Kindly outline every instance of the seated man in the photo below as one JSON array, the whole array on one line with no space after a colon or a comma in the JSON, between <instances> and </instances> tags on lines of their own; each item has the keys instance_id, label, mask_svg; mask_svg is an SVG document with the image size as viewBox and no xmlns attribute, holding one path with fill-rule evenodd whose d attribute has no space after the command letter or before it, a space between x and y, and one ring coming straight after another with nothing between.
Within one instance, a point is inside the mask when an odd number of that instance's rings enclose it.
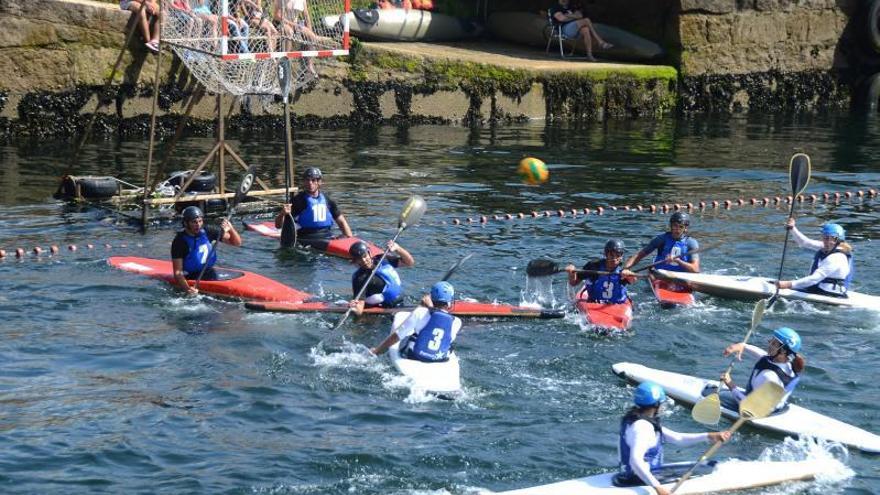
<instances>
[{"instance_id":1,"label":"seated man","mask_svg":"<svg viewBox=\"0 0 880 495\"><path fill-rule=\"evenodd\" d=\"M351 300L350 304L357 315L362 314L364 307L374 307L379 306L387 308L398 306L403 300L403 290L400 277L396 270L397 266L411 267L415 264L414 259L408 251L391 240L388 244L389 254L379 263L381 255L371 256L369 248L366 243L359 241L352 244L349 250L353 262L357 264L358 268L352 277L352 291L354 296L360 294L364 285L368 284L360 299ZM377 264L374 275L367 281Z\"/></svg>"},{"instance_id":2,"label":"seated man","mask_svg":"<svg viewBox=\"0 0 880 495\"><path fill-rule=\"evenodd\" d=\"M189 206L182 211L184 230L178 232L171 245L172 268L176 285L191 295L198 295L198 290L188 284L187 280L198 279L201 274L203 280L210 280L217 278L212 268L218 258L212 242L221 241L236 246L241 246L241 238L228 219L223 219L219 228L213 226L203 227L204 221L204 216L200 208L193 206Z\"/></svg>"},{"instance_id":3,"label":"seated man","mask_svg":"<svg viewBox=\"0 0 880 495\"><path fill-rule=\"evenodd\" d=\"M559 0L558 4L550 9L550 14L555 25L561 25L562 33L568 38L573 39L582 38L587 58L590 61L596 61L592 53L592 39L595 39L601 49L608 49L614 46L602 39L596 31L592 23L588 18L584 17L580 10L572 10L570 7L570 0Z\"/></svg>"}]
</instances>

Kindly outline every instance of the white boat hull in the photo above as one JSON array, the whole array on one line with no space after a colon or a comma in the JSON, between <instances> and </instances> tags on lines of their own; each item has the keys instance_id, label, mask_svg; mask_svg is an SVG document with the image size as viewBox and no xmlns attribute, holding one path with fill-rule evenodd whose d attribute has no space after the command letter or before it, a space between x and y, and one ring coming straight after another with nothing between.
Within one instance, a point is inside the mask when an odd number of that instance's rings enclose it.
<instances>
[{"instance_id":1,"label":"white boat hull","mask_svg":"<svg viewBox=\"0 0 880 495\"><path fill-rule=\"evenodd\" d=\"M351 33L359 38L382 41L454 41L474 38L482 34L482 28L472 22L447 15L416 9L407 10L400 8L396 9L365 9L357 12L353 11L347 14ZM340 16L327 16L321 20L329 28L334 28L340 20Z\"/></svg>"},{"instance_id":2,"label":"white boat hull","mask_svg":"<svg viewBox=\"0 0 880 495\"><path fill-rule=\"evenodd\" d=\"M795 481L810 480L822 474L834 472L839 466L835 461L821 460L805 460L803 461L768 462L754 462L730 461L720 464L710 473L692 478L685 482L675 493L681 495L705 494L757 488ZM598 475L528 488L497 493L512 495L650 495L657 493L651 488L646 486L626 487L614 487L612 481L615 473L607 473ZM663 485L670 490L674 486L674 482Z\"/></svg>"},{"instance_id":3,"label":"white boat hull","mask_svg":"<svg viewBox=\"0 0 880 495\"><path fill-rule=\"evenodd\" d=\"M799 436L805 435L837 442L871 453L880 453L880 436L865 430L799 406L794 404L790 404L783 412L749 422L752 426L787 435ZM617 376L639 383L649 380L660 384L669 396L681 402L692 405L702 398L702 392L706 385L718 386L718 382L682 374L649 368L639 364L623 362L612 365L612 370ZM722 414L731 419L738 419L738 412L721 407Z\"/></svg>"},{"instance_id":4,"label":"white boat hull","mask_svg":"<svg viewBox=\"0 0 880 495\"><path fill-rule=\"evenodd\" d=\"M440 395L453 395L461 392L460 369L459 359L455 353L450 353L448 361L432 363L403 358L400 353L403 341L396 346L390 349L389 354L393 366L402 374L410 379L413 384L413 388ZM395 315L392 329L396 328L412 313L408 312L400 312Z\"/></svg>"},{"instance_id":5,"label":"white boat hull","mask_svg":"<svg viewBox=\"0 0 880 495\"><path fill-rule=\"evenodd\" d=\"M713 274L675 272L657 269L656 274L661 278L686 284L696 291L719 297L743 300L756 300L773 296L776 291L776 286L770 282L775 279L760 277L719 275ZM780 298L847 307L867 309L880 311L880 297L851 291L846 298L840 298L808 293L789 289L782 289L778 292Z\"/></svg>"}]
</instances>

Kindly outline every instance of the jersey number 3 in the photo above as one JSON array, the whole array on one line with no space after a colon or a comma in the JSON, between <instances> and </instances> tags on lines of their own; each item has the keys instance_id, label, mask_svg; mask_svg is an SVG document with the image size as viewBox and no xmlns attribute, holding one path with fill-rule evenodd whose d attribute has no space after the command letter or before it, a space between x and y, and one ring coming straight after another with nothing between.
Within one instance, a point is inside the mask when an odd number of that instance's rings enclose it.
<instances>
[{"instance_id":1,"label":"jersey number 3","mask_svg":"<svg viewBox=\"0 0 880 495\"><path fill-rule=\"evenodd\" d=\"M440 351L441 344L445 331L441 328L435 328L432 332L433 337L431 341L427 345L428 349L435 351Z\"/></svg>"}]
</instances>

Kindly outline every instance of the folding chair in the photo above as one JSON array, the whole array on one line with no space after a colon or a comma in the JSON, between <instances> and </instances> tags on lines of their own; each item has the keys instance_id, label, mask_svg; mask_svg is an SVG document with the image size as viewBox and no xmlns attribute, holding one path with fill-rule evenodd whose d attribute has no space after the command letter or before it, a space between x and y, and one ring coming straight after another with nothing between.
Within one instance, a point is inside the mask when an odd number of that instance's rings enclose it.
<instances>
[{"instance_id":1,"label":"folding chair","mask_svg":"<svg viewBox=\"0 0 880 495\"><path fill-rule=\"evenodd\" d=\"M563 43L563 41L569 39L563 32L563 24L557 24L553 18L550 10L548 10L547 14L548 32L548 42L545 51L549 54L549 47L554 39L558 39L559 50L561 58L565 58ZM573 56L575 48L574 45L569 56Z\"/></svg>"}]
</instances>

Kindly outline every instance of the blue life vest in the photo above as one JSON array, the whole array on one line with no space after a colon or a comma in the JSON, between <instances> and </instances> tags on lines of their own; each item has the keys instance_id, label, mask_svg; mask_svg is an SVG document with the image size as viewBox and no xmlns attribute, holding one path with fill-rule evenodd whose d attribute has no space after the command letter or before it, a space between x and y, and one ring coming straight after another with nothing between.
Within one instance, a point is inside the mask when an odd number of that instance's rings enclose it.
<instances>
[{"instance_id":1,"label":"blue life vest","mask_svg":"<svg viewBox=\"0 0 880 495\"><path fill-rule=\"evenodd\" d=\"M669 231L664 234L664 245L662 249L658 250L658 253L654 261L657 262L664 260L669 256L678 256L681 260L689 263L692 261L690 255L687 255L688 249L687 240L690 238L684 234L679 240L675 240ZM683 267L673 263L664 263L656 266L657 269L662 269L672 271L686 271Z\"/></svg>"},{"instance_id":2,"label":"blue life vest","mask_svg":"<svg viewBox=\"0 0 880 495\"><path fill-rule=\"evenodd\" d=\"M183 232L182 238L186 243L189 249L188 253L183 260L183 270L186 275L194 275L200 273L202 269L206 264L208 269L216 263L216 250L211 248L211 243L205 230L201 229L197 235L193 236Z\"/></svg>"},{"instance_id":3,"label":"blue life vest","mask_svg":"<svg viewBox=\"0 0 880 495\"><path fill-rule=\"evenodd\" d=\"M790 394L796 387L800 380L800 375L796 373L792 376L788 375L778 366L773 363L771 357L767 355L758 360L753 369L749 378L746 390L747 395L753 391L752 380L764 370L768 370L772 371L778 376L784 387L785 394ZM783 402L777 409L785 404Z\"/></svg>"},{"instance_id":4,"label":"blue life vest","mask_svg":"<svg viewBox=\"0 0 880 495\"><path fill-rule=\"evenodd\" d=\"M637 477L633 471L629 463L630 457L630 447L626 441L626 431L628 427L638 420L645 420L649 422L653 425L656 436L656 440L655 445L646 451L644 459L647 463L652 471L661 467L663 460L662 433L659 417L650 417L640 416L634 408L622 418L619 435L619 451L620 457L619 462L620 472L627 477Z\"/></svg>"},{"instance_id":5,"label":"blue life vest","mask_svg":"<svg viewBox=\"0 0 880 495\"><path fill-rule=\"evenodd\" d=\"M304 210L297 215L297 222L301 228L312 229L330 228L333 224L333 219L331 218L326 199L322 192L316 197L306 194L306 206Z\"/></svg>"},{"instance_id":6,"label":"blue life vest","mask_svg":"<svg viewBox=\"0 0 880 495\"><path fill-rule=\"evenodd\" d=\"M850 286L854 271L854 266L852 253L846 253L839 249L836 248L827 253L820 249L815 253L813 263L809 272L812 273L817 269L819 262L831 254L839 252L845 254L849 263L849 271L846 277L842 279L836 278L825 278L812 287L819 288L818 284L828 284L832 285L837 293L845 295L847 292Z\"/></svg>"},{"instance_id":7,"label":"blue life vest","mask_svg":"<svg viewBox=\"0 0 880 495\"><path fill-rule=\"evenodd\" d=\"M431 315L428 321L416 336L410 337L413 341L407 345L407 358L427 362L436 362L448 360L452 339L452 327L455 317L447 312L439 310L431 310Z\"/></svg>"},{"instance_id":8,"label":"blue life vest","mask_svg":"<svg viewBox=\"0 0 880 495\"><path fill-rule=\"evenodd\" d=\"M594 302L620 304L627 301L627 290L622 282L620 274L622 270L618 265L613 272L607 275L601 275L591 282L589 281L585 282L584 287L588 290L589 298L589 302ZM605 266L603 259L602 266Z\"/></svg>"},{"instance_id":9,"label":"blue life vest","mask_svg":"<svg viewBox=\"0 0 880 495\"><path fill-rule=\"evenodd\" d=\"M399 275L393 265L384 259L376 271L375 276L380 278L385 284L382 291L383 299L382 307L394 307L402 296L403 290L401 281ZM369 273L369 270L360 267L352 276L353 286L357 281L358 276L363 272ZM368 297L374 294L366 293L363 296Z\"/></svg>"}]
</instances>

